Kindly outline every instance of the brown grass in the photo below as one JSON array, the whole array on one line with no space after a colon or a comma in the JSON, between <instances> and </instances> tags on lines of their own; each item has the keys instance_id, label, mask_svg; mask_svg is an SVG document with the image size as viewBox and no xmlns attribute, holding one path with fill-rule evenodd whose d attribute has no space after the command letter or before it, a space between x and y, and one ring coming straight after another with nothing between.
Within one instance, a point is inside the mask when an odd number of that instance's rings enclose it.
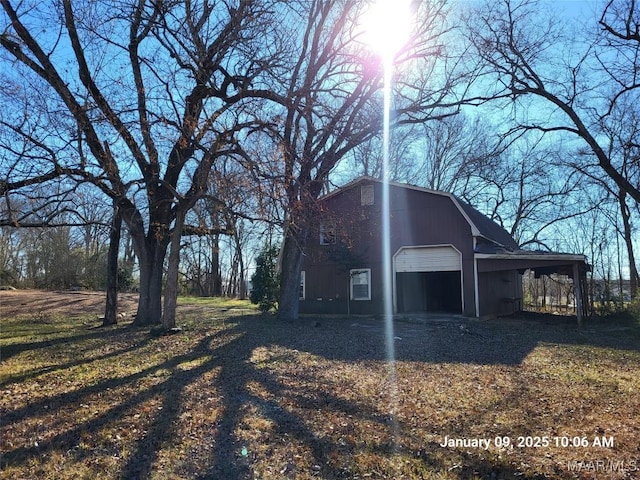
<instances>
[{"instance_id":1,"label":"brown grass","mask_svg":"<svg viewBox=\"0 0 640 480\"><path fill-rule=\"evenodd\" d=\"M396 323L395 382L385 356L383 327L376 319L305 319L291 324L258 314L246 304L192 301L180 305L182 334L159 337L125 323L111 328L96 328L100 302L65 313L64 299L56 299L56 309L13 309L10 293L0 292L1 333L0 394L2 468L0 478L13 479L312 479L465 479L474 478L503 479L638 478L640 474L640 333L637 326L589 323L580 331L568 318L525 318L478 322L469 320L433 321L422 324ZM492 440L489 449L440 446L445 437ZM495 438L509 438L513 448L497 448ZM517 446L518 437L529 438L539 446ZM593 446L594 440L613 439L613 446ZM574 437L590 446L563 446Z\"/></svg>"}]
</instances>

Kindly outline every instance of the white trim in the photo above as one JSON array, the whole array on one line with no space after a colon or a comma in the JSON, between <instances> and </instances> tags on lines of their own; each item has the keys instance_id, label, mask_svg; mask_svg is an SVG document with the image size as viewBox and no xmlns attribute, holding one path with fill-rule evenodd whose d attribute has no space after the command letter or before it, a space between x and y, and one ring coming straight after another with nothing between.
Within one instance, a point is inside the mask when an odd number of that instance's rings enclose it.
<instances>
[{"instance_id":1,"label":"white trim","mask_svg":"<svg viewBox=\"0 0 640 480\"><path fill-rule=\"evenodd\" d=\"M475 317L478 318L480 317L479 296L479 288L478 267L477 258L474 258L474 291Z\"/></svg>"},{"instance_id":2,"label":"white trim","mask_svg":"<svg viewBox=\"0 0 640 480\"><path fill-rule=\"evenodd\" d=\"M465 311L465 307L464 284L464 273L462 263L462 258L461 261L460 277L461 297L461 312L463 315Z\"/></svg>"},{"instance_id":3,"label":"white trim","mask_svg":"<svg viewBox=\"0 0 640 480\"><path fill-rule=\"evenodd\" d=\"M474 297L475 317L478 318L480 317L479 300L479 286L478 269L478 265L477 258L474 253L473 265L474 267ZM473 239L473 248L475 253L477 246L477 239L475 236Z\"/></svg>"},{"instance_id":4,"label":"white trim","mask_svg":"<svg viewBox=\"0 0 640 480\"><path fill-rule=\"evenodd\" d=\"M398 314L397 301L397 283L396 279L397 275L396 270L396 265L395 258L398 253L400 249L392 256L392 311L394 314Z\"/></svg>"},{"instance_id":5,"label":"white trim","mask_svg":"<svg viewBox=\"0 0 640 480\"><path fill-rule=\"evenodd\" d=\"M320 245L331 245L336 244L336 240L335 225L332 223L323 223L325 222L319 224L319 241Z\"/></svg>"},{"instance_id":6,"label":"white trim","mask_svg":"<svg viewBox=\"0 0 640 480\"><path fill-rule=\"evenodd\" d=\"M350 273L349 284L350 301L371 301L371 268L361 268L359 269L351 269L349 273ZM353 281L354 275L360 273L367 273L367 298L354 298L354 294L353 287L354 286Z\"/></svg>"},{"instance_id":7,"label":"white trim","mask_svg":"<svg viewBox=\"0 0 640 480\"><path fill-rule=\"evenodd\" d=\"M302 286L302 296L299 295L299 300L305 300L306 298L306 272L303 270L301 270L300 275L300 286Z\"/></svg>"}]
</instances>

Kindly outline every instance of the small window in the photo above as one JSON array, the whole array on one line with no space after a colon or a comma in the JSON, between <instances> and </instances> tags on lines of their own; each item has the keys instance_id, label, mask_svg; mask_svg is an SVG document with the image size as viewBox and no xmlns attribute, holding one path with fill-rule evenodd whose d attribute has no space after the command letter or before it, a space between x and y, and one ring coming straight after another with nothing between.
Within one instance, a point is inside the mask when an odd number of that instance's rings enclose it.
<instances>
[{"instance_id":1,"label":"small window","mask_svg":"<svg viewBox=\"0 0 640 480\"><path fill-rule=\"evenodd\" d=\"M299 297L300 301L305 299L306 289L306 278L305 271L301 271L300 276Z\"/></svg>"},{"instance_id":2,"label":"small window","mask_svg":"<svg viewBox=\"0 0 640 480\"><path fill-rule=\"evenodd\" d=\"M319 228L320 236L320 245L328 245L335 244L336 240L335 227L330 224L320 224L320 230Z\"/></svg>"},{"instance_id":3,"label":"small window","mask_svg":"<svg viewBox=\"0 0 640 480\"><path fill-rule=\"evenodd\" d=\"M371 284L370 279L371 273L371 269L359 269L350 271L351 300L371 300Z\"/></svg>"},{"instance_id":4,"label":"small window","mask_svg":"<svg viewBox=\"0 0 640 480\"><path fill-rule=\"evenodd\" d=\"M361 206L370 205L374 205L374 185L366 185L361 187Z\"/></svg>"}]
</instances>

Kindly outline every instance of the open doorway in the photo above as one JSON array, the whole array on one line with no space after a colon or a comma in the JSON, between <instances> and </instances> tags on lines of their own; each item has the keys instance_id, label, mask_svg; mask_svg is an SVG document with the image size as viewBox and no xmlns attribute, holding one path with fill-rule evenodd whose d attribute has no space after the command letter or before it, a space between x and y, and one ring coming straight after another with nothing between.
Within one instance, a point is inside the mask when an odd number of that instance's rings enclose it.
<instances>
[{"instance_id":1,"label":"open doorway","mask_svg":"<svg viewBox=\"0 0 640 480\"><path fill-rule=\"evenodd\" d=\"M453 313L458 314L462 313L461 271L445 271L443 272L402 272L396 274L397 302L398 313L436 312Z\"/></svg>"}]
</instances>

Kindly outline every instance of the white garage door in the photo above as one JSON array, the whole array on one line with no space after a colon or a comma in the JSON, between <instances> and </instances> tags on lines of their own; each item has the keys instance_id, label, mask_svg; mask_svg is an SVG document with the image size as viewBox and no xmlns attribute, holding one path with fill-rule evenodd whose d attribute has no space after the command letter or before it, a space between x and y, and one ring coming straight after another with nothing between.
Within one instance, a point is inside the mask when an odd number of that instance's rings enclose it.
<instances>
[{"instance_id":1,"label":"white garage door","mask_svg":"<svg viewBox=\"0 0 640 480\"><path fill-rule=\"evenodd\" d=\"M452 246L434 246L432 247L403 247L395 256L395 273L412 272L461 271L461 253Z\"/></svg>"}]
</instances>

